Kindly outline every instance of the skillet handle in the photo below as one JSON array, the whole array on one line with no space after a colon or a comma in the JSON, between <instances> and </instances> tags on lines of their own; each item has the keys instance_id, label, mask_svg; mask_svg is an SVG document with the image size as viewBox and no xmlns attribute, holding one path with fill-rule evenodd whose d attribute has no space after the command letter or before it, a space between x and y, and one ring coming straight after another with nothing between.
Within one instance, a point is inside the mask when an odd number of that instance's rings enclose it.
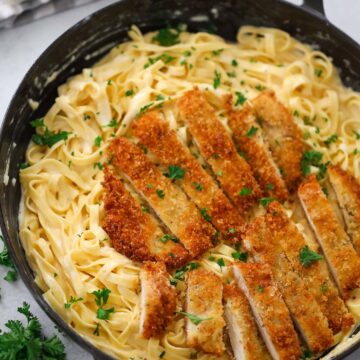
<instances>
[{"instance_id":1,"label":"skillet handle","mask_svg":"<svg viewBox=\"0 0 360 360\"><path fill-rule=\"evenodd\" d=\"M320 14L324 17L326 18L326 14L325 13L323 0L304 0L302 7L304 7L312 10Z\"/></svg>"}]
</instances>

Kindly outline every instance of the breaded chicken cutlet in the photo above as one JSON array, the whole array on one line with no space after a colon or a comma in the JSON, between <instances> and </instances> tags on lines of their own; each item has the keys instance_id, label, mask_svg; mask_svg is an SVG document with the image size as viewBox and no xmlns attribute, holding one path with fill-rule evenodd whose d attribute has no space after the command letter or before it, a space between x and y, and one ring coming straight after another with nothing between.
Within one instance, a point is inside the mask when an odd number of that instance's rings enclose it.
<instances>
[{"instance_id":1,"label":"breaded chicken cutlet","mask_svg":"<svg viewBox=\"0 0 360 360\"><path fill-rule=\"evenodd\" d=\"M353 245L359 256L360 256L360 185L354 176L345 171L338 166L329 166L328 171L329 179L332 186L335 191L338 202L346 224L346 229L352 241Z\"/></svg>"},{"instance_id":2,"label":"breaded chicken cutlet","mask_svg":"<svg viewBox=\"0 0 360 360\"><path fill-rule=\"evenodd\" d=\"M144 338L156 337L160 337L164 332L172 320L176 311L177 297L176 290L170 283L169 275L164 264L160 262L145 262L140 271L141 287L141 302L140 325L140 333Z\"/></svg>"},{"instance_id":3,"label":"breaded chicken cutlet","mask_svg":"<svg viewBox=\"0 0 360 360\"><path fill-rule=\"evenodd\" d=\"M353 247L349 238L338 219L330 203L317 180L315 174L309 176L299 188L298 192L299 198L312 228L319 242L333 276L343 297L347 298L350 290L354 289L360 285L360 259Z\"/></svg>"},{"instance_id":4,"label":"breaded chicken cutlet","mask_svg":"<svg viewBox=\"0 0 360 360\"><path fill-rule=\"evenodd\" d=\"M104 199L105 213L102 226L109 236L113 246L117 251L135 261L140 262L157 260L165 263L168 267L173 268L184 265L189 260L189 252L181 245L172 241L162 241L166 236L152 215L146 211L148 211L145 205L140 205L125 187L121 180L114 175L110 170L106 169L104 183L105 195Z\"/></svg>"},{"instance_id":5,"label":"breaded chicken cutlet","mask_svg":"<svg viewBox=\"0 0 360 360\"><path fill-rule=\"evenodd\" d=\"M135 189L146 198L151 207L170 230L182 243L189 252L192 257L197 257L214 245L211 240L215 230L202 216L200 212L196 207L177 186L161 173L159 169L149 160L142 149L125 138L117 138L112 142L110 150L113 154L113 165L129 178Z\"/></svg>"},{"instance_id":6,"label":"breaded chicken cutlet","mask_svg":"<svg viewBox=\"0 0 360 360\"><path fill-rule=\"evenodd\" d=\"M240 241L244 223L240 214L228 199L209 174L205 171L186 146L179 140L175 131L170 129L169 125L162 117L160 112L156 111L152 111L137 119L132 126L132 132L162 163L165 167L176 166L185 172L183 177L176 180L176 181L195 204L201 209L207 209L207 214L209 215L214 226L219 232L222 239L236 243Z\"/></svg>"},{"instance_id":7,"label":"breaded chicken cutlet","mask_svg":"<svg viewBox=\"0 0 360 360\"><path fill-rule=\"evenodd\" d=\"M207 162L211 167L214 174L225 192L233 202L241 214L245 214L252 206L256 204L257 199L261 197L262 192L252 173L250 166L237 152L236 148L229 134L216 116L215 111L198 88L196 88L185 93L178 101L178 105L181 117L187 125L201 153Z\"/></svg>"},{"instance_id":8,"label":"breaded chicken cutlet","mask_svg":"<svg viewBox=\"0 0 360 360\"><path fill-rule=\"evenodd\" d=\"M222 298L223 290L222 280L215 274L204 269L199 268L189 272L187 276L186 307L186 312L197 317L198 321L192 321L188 315L186 320L187 340L188 346L193 347L204 352L216 355L220 355L224 352L225 348L223 340L223 330L225 323L223 316Z\"/></svg>"},{"instance_id":9,"label":"breaded chicken cutlet","mask_svg":"<svg viewBox=\"0 0 360 360\"><path fill-rule=\"evenodd\" d=\"M299 360L301 353L299 340L291 319L290 314L272 277L270 266L266 264L237 263L233 265L233 272L239 286L246 296L266 345L273 359L278 360Z\"/></svg>"},{"instance_id":10,"label":"breaded chicken cutlet","mask_svg":"<svg viewBox=\"0 0 360 360\"><path fill-rule=\"evenodd\" d=\"M298 185L301 179L301 162L304 150L304 145L302 133L294 121L290 112L286 109L284 105L277 101L274 93L269 91L265 91L252 101L256 115L265 133L272 154L276 163L279 168L287 186L290 191L296 191Z\"/></svg>"}]
</instances>

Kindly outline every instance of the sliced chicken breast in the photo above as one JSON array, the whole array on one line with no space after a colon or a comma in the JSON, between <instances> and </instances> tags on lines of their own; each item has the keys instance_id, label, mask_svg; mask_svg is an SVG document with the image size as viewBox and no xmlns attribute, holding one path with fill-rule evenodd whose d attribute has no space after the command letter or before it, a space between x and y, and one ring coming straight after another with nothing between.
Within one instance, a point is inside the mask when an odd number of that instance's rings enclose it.
<instances>
[{"instance_id":1,"label":"sliced chicken breast","mask_svg":"<svg viewBox=\"0 0 360 360\"><path fill-rule=\"evenodd\" d=\"M196 88L182 95L178 102L181 117L188 126L191 133L203 156L212 169L217 179L226 193L236 206L241 213L245 214L252 206L256 204L256 200L261 196L261 191L259 186L253 175L249 164L238 154L235 146L230 136L217 117L215 111L198 88Z\"/></svg>"},{"instance_id":2,"label":"sliced chicken breast","mask_svg":"<svg viewBox=\"0 0 360 360\"><path fill-rule=\"evenodd\" d=\"M240 288L236 284L224 285L224 292L223 296L224 300L224 312L228 331L234 358L237 360L271 360L271 357L261 336L258 329L248 301Z\"/></svg>"},{"instance_id":3,"label":"sliced chicken breast","mask_svg":"<svg viewBox=\"0 0 360 360\"><path fill-rule=\"evenodd\" d=\"M140 271L141 287L141 301L140 324L140 333L144 338L159 337L163 334L173 318L176 310L177 297L175 288L170 283L169 275L164 264L160 262L145 262Z\"/></svg>"},{"instance_id":4,"label":"sliced chicken breast","mask_svg":"<svg viewBox=\"0 0 360 360\"><path fill-rule=\"evenodd\" d=\"M174 237L164 233L154 217L148 211L147 207L138 203L135 199L125 187L121 180L108 170L106 169L104 183L105 195L104 200L105 214L102 226L109 236L113 246L117 251L135 261L140 262L157 260L165 263L168 267L173 268L184 265L189 259L189 253L182 245L173 241Z\"/></svg>"},{"instance_id":5,"label":"sliced chicken breast","mask_svg":"<svg viewBox=\"0 0 360 360\"><path fill-rule=\"evenodd\" d=\"M264 131L275 161L281 172L287 186L290 191L295 191L301 179L301 168L300 166L304 150L304 145L302 133L294 121L290 112L286 109L284 105L277 101L274 92L265 91L260 95L252 100L258 120Z\"/></svg>"},{"instance_id":6,"label":"sliced chicken breast","mask_svg":"<svg viewBox=\"0 0 360 360\"><path fill-rule=\"evenodd\" d=\"M177 186L161 173L159 169L150 161L141 148L132 143L127 138L116 138L112 144L109 151L113 153L113 165L129 178L134 187L148 202L159 217L170 230L182 243L189 252L191 256L196 257L200 255L212 246L212 237L216 230L206 221L205 217Z\"/></svg>"},{"instance_id":7,"label":"sliced chicken breast","mask_svg":"<svg viewBox=\"0 0 360 360\"><path fill-rule=\"evenodd\" d=\"M346 225L346 229L352 241L353 245L359 256L360 256L360 185L356 178L338 166L330 166L328 169L329 179L332 186L335 191L337 199L341 209Z\"/></svg>"},{"instance_id":8,"label":"sliced chicken breast","mask_svg":"<svg viewBox=\"0 0 360 360\"><path fill-rule=\"evenodd\" d=\"M300 343L298 337L291 320L290 314L272 277L270 266L266 264L239 263L233 264L233 272L239 286L247 298L257 323L266 345L271 355L274 360L298 360L301 354Z\"/></svg>"},{"instance_id":9,"label":"sliced chicken breast","mask_svg":"<svg viewBox=\"0 0 360 360\"><path fill-rule=\"evenodd\" d=\"M177 167L184 172L183 176L176 181L195 204L201 209L206 209L212 223L219 232L221 238L235 243L239 242L243 231L244 222L240 214L225 195L210 175L206 172L184 144L179 140L175 131L171 130L167 122L162 117L160 112L154 111L146 114L135 121L132 127L133 134L140 139L141 143L147 147L162 163L165 167Z\"/></svg>"},{"instance_id":10,"label":"sliced chicken breast","mask_svg":"<svg viewBox=\"0 0 360 360\"><path fill-rule=\"evenodd\" d=\"M263 131L257 122L255 114L252 108L246 105L242 111L233 110L230 96L228 103L229 115L228 122L233 134L233 136L240 149L244 154L247 161L251 167L262 189L266 195L277 199L281 201L287 200L289 194L284 181L276 164L273 159L267 143L264 140Z\"/></svg>"},{"instance_id":11,"label":"sliced chicken breast","mask_svg":"<svg viewBox=\"0 0 360 360\"><path fill-rule=\"evenodd\" d=\"M259 262L266 263L270 266L275 280L294 321L306 344L313 354L318 354L324 351L333 345L334 341L332 332L324 315L314 297L303 280L293 268L281 245L282 238L286 236L283 228L278 226L277 215L268 213L264 216L257 217L249 226L244 238L244 246L254 257Z\"/></svg>"},{"instance_id":12,"label":"sliced chicken breast","mask_svg":"<svg viewBox=\"0 0 360 360\"><path fill-rule=\"evenodd\" d=\"M360 286L360 259L355 251L349 238L344 229L341 225L331 205L316 179L316 175L312 175L299 187L298 194L304 210L311 226L318 240L336 283L343 297L347 298L350 290Z\"/></svg>"},{"instance_id":13,"label":"sliced chicken breast","mask_svg":"<svg viewBox=\"0 0 360 360\"><path fill-rule=\"evenodd\" d=\"M186 307L186 311L187 317L186 321L187 341L188 346L193 347L206 353L217 355L221 355L225 351L225 346L223 340L223 331L225 324L223 317L222 297L223 291L223 286L222 281L217 275L202 268L198 268L189 272L187 278Z\"/></svg>"}]
</instances>

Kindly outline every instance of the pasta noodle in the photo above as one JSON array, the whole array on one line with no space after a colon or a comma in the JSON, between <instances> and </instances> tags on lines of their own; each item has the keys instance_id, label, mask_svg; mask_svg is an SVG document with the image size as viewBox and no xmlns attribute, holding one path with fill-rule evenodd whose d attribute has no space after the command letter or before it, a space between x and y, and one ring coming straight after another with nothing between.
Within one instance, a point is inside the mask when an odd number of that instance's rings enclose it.
<instances>
[{"instance_id":1,"label":"pasta noodle","mask_svg":"<svg viewBox=\"0 0 360 360\"><path fill-rule=\"evenodd\" d=\"M265 88L274 90L277 96L294 114L294 118L304 135L305 142L312 148L322 152L324 160L339 164L354 175L360 182L360 94L344 87L332 62L325 54L299 42L283 31L276 29L245 26L239 30L236 43L228 43L218 36L206 33L180 32L180 43L165 48L152 42L154 33L143 34L134 26L129 33L131 40L116 47L92 68L72 77L58 89L58 98L43 119L50 132L66 131L70 133L67 140L58 142L51 147L38 146L31 141L26 153L26 161L31 165L20 172L23 194L19 219L21 240L36 276L36 281L50 305L78 332L96 346L120 359L157 359L164 350L164 359L176 360L194 358L194 350L186 347L184 319L176 318L162 339L143 340L139 335L139 267L112 248L101 225L104 210L102 200L103 163L107 162L106 150L113 137L124 134L139 110L151 105L161 107L172 128L177 129L185 144L188 140L185 126L177 122L178 116L174 103L184 92L196 86L208 92L209 98L226 126L226 120L222 115L220 95L240 92L250 101ZM203 267L226 277L226 270L214 261L209 260L209 256L231 262L234 249L223 243L202 256L199 262ZM116 308L107 321L97 319L95 298L90 292L107 287L111 292L107 306ZM349 302L350 309L360 318L360 295L357 291L357 296ZM84 299L65 308L71 297ZM213 359L210 355L198 353L197 359ZM214 87L215 76L221 83ZM289 214L297 212L289 205ZM300 230L304 227L302 223L298 223ZM221 359L229 359L225 353Z\"/></svg>"}]
</instances>

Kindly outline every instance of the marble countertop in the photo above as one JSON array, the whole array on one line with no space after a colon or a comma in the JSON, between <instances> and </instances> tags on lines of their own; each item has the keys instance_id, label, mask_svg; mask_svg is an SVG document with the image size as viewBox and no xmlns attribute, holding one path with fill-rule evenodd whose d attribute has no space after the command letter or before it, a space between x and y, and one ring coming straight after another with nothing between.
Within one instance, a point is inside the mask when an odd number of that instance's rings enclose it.
<instances>
[{"instance_id":1,"label":"marble countertop","mask_svg":"<svg viewBox=\"0 0 360 360\"><path fill-rule=\"evenodd\" d=\"M57 14L14 29L0 31L0 124L13 94L26 72L38 56L61 34L75 23L95 11L116 1L113 0L99 0L90 4ZM9 283L3 280L7 270L0 266L0 307L1 311L0 324L1 329L8 319L22 319L16 309L25 301L30 303L32 312L38 317L43 325L45 334L58 333L52 322L37 304L20 279L13 283ZM360 29L358 19L360 11L360 0L324 0L326 14L330 21L351 36L360 43ZM66 348L67 360L82 360L89 359L90 355L68 338L63 338ZM360 359L360 349L346 359L350 360ZM302 0L291 0L291 2L300 5Z\"/></svg>"}]
</instances>

